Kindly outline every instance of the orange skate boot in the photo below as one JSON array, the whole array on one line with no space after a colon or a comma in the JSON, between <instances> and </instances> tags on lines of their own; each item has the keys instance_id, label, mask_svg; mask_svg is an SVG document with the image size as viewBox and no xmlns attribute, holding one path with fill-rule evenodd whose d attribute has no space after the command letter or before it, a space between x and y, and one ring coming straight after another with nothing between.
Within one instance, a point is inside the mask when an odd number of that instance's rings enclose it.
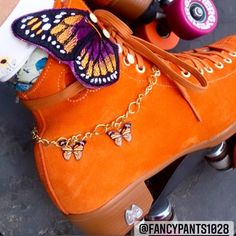
<instances>
[{"instance_id":1,"label":"orange skate boot","mask_svg":"<svg viewBox=\"0 0 236 236\"><path fill-rule=\"evenodd\" d=\"M36 127L33 132L35 143L35 157L40 177L52 199L59 209L88 234L109 235L123 235L133 227L134 221L142 218L149 212L153 198L144 182L163 169L178 158L194 151L214 146L236 133L236 112L235 108L236 98L236 37L231 36L209 46L180 54L170 54L145 41L135 37L127 26L112 14L103 10L98 10L93 14L81 0L69 0L62 5L59 0L55 9L27 15L14 22L13 27L15 34L19 37L42 47L52 54L41 76L29 91L18 95L32 112L36 121Z\"/></svg>"}]
</instances>

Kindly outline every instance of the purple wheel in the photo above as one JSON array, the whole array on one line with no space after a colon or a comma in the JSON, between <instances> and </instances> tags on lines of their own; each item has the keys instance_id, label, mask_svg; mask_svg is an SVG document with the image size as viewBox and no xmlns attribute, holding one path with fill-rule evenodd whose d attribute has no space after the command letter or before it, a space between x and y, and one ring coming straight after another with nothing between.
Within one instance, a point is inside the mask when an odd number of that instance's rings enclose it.
<instances>
[{"instance_id":1,"label":"purple wheel","mask_svg":"<svg viewBox=\"0 0 236 236\"><path fill-rule=\"evenodd\" d=\"M193 39L209 33L213 31L216 28L218 20L218 15L217 10L212 0L174 0L172 1L167 1L167 3L163 5L163 9L167 18L170 27L180 38L187 39Z\"/></svg>"}]
</instances>

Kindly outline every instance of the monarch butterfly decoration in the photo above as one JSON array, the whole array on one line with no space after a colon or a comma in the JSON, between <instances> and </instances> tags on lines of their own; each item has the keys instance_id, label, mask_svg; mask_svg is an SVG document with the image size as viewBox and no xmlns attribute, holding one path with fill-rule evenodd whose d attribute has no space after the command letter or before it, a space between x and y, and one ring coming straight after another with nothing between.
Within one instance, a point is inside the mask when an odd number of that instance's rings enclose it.
<instances>
[{"instance_id":1,"label":"monarch butterfly decoration","mask_svg":"<svg viewBox=\"0 0 236 236\"><path fill-rule=\"evenodd\" d=\"M64 159L69 161L71 158L73 154L74 156L77 161L81 159L83 154L84 147L86 143L85 141L79 141L72 145L67 144L67 141L63 140L60 143L61 149L62 147L63 155Z\"/></svg>"},{"instance_id":2,"label":"monarch butterfly decoration","mask_svg":"<svg viewBox=\"0 0 236 236\"><path fill-rule=\"evenodd\" d=\"M94 14L86 11L75 9L52 9L30 14L21 17L12 23L12 28L15 36L23 40L31 43L44 49L50 54L62 62L69 65L76 79L87 88L96 88L110 85L117 81L119 77L119 67L118 46L109 39L110 37L109 32L105 29L100 27Z\"/></svg>"},{"instance_id":3,"label":"monarch butterfly decoration","mask_svg":"<svg viewBox=\"0 0 236 236\"><path fill-rule=\"evenodd\" d=\"M118 131L108 131L107 134L114 142L117 146L122 146L122 141L123 139L128 142L131 142L132 140L131 127L131 123L125 123L123 127L120 132Z\"/></svg>"}]
</instances>

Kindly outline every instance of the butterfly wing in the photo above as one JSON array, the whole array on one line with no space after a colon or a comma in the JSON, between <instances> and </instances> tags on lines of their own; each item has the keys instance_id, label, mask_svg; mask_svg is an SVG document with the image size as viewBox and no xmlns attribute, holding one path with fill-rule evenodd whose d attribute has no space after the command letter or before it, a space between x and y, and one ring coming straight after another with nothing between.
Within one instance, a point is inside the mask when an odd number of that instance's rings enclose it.
<instances>
[{"instance_id":1,"label":"butterfly wing","mask_svg":"<svg viewBox=\"0 0 236 236\"><path fill-rule=\"evenodd\" d=\"M85 11L74 9L53 9L30 14L29 14L18 19L12 24L13 31L17 37L43 48L48 52L61 61L67 64L69 64L77 80L78 80L86 87L92 88L109 85L117 81L119 76L119 70L118 47L104 35L99 25L91 20L91 13Z\"/></svg>"},{"instance_id":2,"label":"butterfly wing","mask_svg":"<svg viewBox=\"0 0 236 236\"><path fill-rule=\"evenodd\" d=\"M90 88L97 87L106 86L112 84L118 80L119 76L119 64L118 49L116 45L102 35L102 31L94 35L89 39L86 42L79 52L77 57L74 63L74 69L75 75L77 75L83 84L87 84Z\"/></svg>"},{"instance_id":3,"label":"butterfly wing","mask_svg":"<svg viewBox=\"0 0 236 236\"><path fill-rule=\"evenodd\" d=\"M114 142L117 146L122 146L122 136L119 132L115 131L108 131L107 134Z\"/></svg>"},{"instance_id":4,"label":"butterfly wing","mask_svg":"<svg viewBox=\"0 0 236 236\"><path fill-rule=\"evenodd\" d=\"M63 152L63 156L65 160L70 160L72 155L73 151L72 147L68 146L67 146L63 148L62 147Z\"/></svg>"},{"instance_id":5,"label":"butterfly wing","mask_svg":"<svg viewBox=\"0 0 236 236\"><path fill-rule=\"evenodd\" d=\"M75 157L76 160L80 160L82 157L83 152L84 148L84 147L86 143L85 141L81 141L77 143L76 143L74 147L73 148L73 153Z\"/></svg>"},{"instance_id":6,"label":"butterfly wing","mask_svg":"<svg viewBox=\"0 0 236 236\"><path fill-rule=\"evenodd\" d=\"M122 129L121 132L121 134L123 137L127 142L131 142L132 140L131 127L131 123L126 123Z\"/></svg>"},{"instance_id":7,"label":"butterfly wing","mask_svg":"<svg viewBox=\"0 0 236 236\"><path fill-rule=\"evenodd\" d=\"M15 35L20 38L31 43L41 47L57 58L62 61L70 61L75 59L78 49L79 45L79 41L88 35L93 29L87 25L86 18L88 17L89 13L85 11L74 9L51 9L26 15L18 19L13 23L12 28Z\"/></svg>"}]
</instances>

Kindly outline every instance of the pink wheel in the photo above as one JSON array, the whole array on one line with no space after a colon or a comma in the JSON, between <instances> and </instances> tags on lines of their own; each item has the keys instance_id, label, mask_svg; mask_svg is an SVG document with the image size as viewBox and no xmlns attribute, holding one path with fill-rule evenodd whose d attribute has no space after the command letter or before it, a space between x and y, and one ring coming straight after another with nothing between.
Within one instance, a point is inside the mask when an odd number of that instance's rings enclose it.
<instances>
[{"instance_id":1,"label":"pink wheel","mask_svg":"<svg viewBox=\"0 0 236 236\"><path fill-rule=\"evenodd\" d=\"M163 5L163 9L165 13L170 27L180 38L187 39L193 39L209 33L215 29L218 21L218 17L217 10L212 0L173 0Z\"/></svg>"}]
</instances>

